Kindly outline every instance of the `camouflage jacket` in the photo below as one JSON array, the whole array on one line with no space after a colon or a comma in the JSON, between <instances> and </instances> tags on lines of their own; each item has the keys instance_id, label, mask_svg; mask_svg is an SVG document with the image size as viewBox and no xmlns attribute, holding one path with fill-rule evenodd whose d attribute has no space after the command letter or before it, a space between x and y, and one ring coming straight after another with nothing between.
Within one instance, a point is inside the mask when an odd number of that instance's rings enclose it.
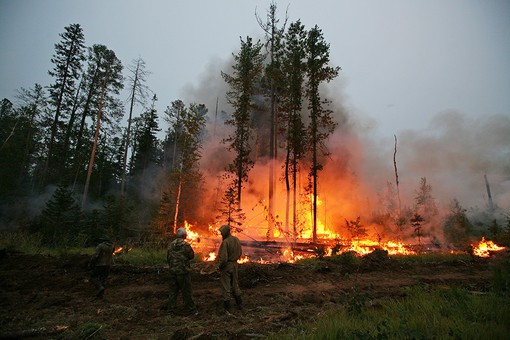
<instances>
[{"instance_id":1,"label":"camouflage jacket","mask_svg":"<svg viewBox=\"0 0 510 340\"><path fill-rule=\"evenodd\" d=\"M191 268L190 262L194 257L194 252L191 246L183 238L178 238L172 241L168 247L167 256L167 260L169 267L170 272L177 274L185 274L190 272Z\"/></svg>"},{"instance_id":2,"label":"camouflage jacket","mask_svg":"<svg viewBox=\"0 0 510 340\"><path fill-rule=\"evenodd\" d=\"M224 239L220 246L218 254L219 267L221 271L221 269L225 268L228 262L235 262L241 257L242 253L242 247L240 242L238 238L232 235L230 235Z\"/></svg>"},{"instance_id":3,"label":"camouflage jacket","mask_svg":"<svg viewBox=\"0 0 510 340\"><path fill-rule=\"evenodd\" d=\"M113 242L108 241L104 241L97 246L94 254L93 254L89 264L90 267L99 266L110 266L112 262L112 258L114 250Z\"/></svg>"}]
</instances>

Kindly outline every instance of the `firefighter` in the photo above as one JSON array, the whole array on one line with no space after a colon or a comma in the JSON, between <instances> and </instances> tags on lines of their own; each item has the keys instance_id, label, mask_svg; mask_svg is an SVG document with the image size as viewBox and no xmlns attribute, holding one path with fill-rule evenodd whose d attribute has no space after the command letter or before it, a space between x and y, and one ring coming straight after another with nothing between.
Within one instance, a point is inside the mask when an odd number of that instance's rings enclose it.
<instances>
[{"instance_id":1,"label":"firefighter","mask_svg":"<svg viewBox=\"0 0 510 340\"><path fill-rule=\"evenodd\" d=\"M114 246L112 242L107 236L102 236L97 239L99 243L97 246L95 252L92 256L89 262L89 269L91 269L91 273L90 280L96 288L97 292L96 296L99 298L102 298L104 294L106 281L109 275L112 258L114 251Z\"/></svg>"},{"instance_id":2,"label":"firefighter","mask_svg":"<svg viewBox=\"0 0 510 340\"><path fill-rule=\"evenodd\" d=\"M169 244L167 254L167 261L169 265L170 279L169 283L170 289L168 304L169 313L173 315L175 314L177 298L180 291L182 293L186 312L190 315L197 315L198 311L192 297L192 290L190 273L191 269L190 261L194 258L194 252L189 243L185 241L187 234L185 228L179 228L176 233L176 239Z\"/></svg>"},{"instance_id":3,"label":"firefighter","mask_svg":"<svg viewBox=\"0 0 510 340\"><path fill-rule=\"evenodd\" d=\"M243 305L238 280L238 265L237 260L242 256L242 248L239 239L230 233L230 228L228 225L224 225L219 228L219 230L222 236L222 242L219 248L218 254L219 266L221 277L221 283L223 302L225 312L229 312L230 308L230 301L232 295L236 302L237 308L242 311Z\"/></svg>"}]
</instances>

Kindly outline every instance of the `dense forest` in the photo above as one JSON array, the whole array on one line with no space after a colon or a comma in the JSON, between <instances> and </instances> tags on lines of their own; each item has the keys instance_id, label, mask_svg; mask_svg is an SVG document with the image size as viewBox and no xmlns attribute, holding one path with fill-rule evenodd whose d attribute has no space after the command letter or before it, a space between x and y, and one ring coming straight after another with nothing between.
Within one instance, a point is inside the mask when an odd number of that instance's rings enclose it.
<instances>
[{"instance_id":1,"label":"dense forest","mask_svg":"<svg viewBox=\"0 0 510 340\"><path fill-rule=\"evenodd\" d=\"M82 245L100 234L109 234L121 239L156 240L187 221L203 225L217 221L241 226L243 221L242 193L255 161L254 149L275 159L278 149L285 151L285 180L289 193L287 200L296 195L296 173L303 169L309 172L308 191L317 197L317 179L321 166L321 156L325 155L324 141L335 128L326 98L321 98L320 85L338 76L339 67L329 66L329 48L318 26L306 30L299 20L287 25L287 18L280 23L274 3L267 12L267 21L255 16L265 34L265 41L254 41L251 37L241 38L240 50L233 55L234 65L220 74L230 89L225 97L232 108L224 122L231 132L222 142L232 157L222 176L221 204L213 208L208 197L219 194L203 185L200 163L203 143L210 137L205 128L209 109L202 103L185 103L179 98L169 104L163 113L157 112L154 105L158 98L148 85L147 77L150 72L141 56L126 66L108 46L97 44L85 46L85 33L79 23L64 27L51 58L52 69L47 71L54 81L50 84L18 89L17 105L7 98L2 99L0 113L0 181L1 229L26 229L42 234L47 244ZM272 214L274 183L280 174L271 164L269 210ZM163 139L159 138L161 117L169 124ZM118 99L122 90L130 93L127 104Z\"/></svg>"},{"instance_id":2,"label":"dense forest","mask_svg":"<svg viewBox=\"0 0 510 340\"><path fill-rule=\"evenodd\" d=\"M211 139L211 131L206 130L207 122L218 113L202 103L186 103L177 98L162 113L155 109L157 97L148 84L149 67L140 56L126 66L111 49L101 44L85 45L85 33L79 23L71 24L64 28L50 58L53 68L48 71L53 83L19 89L16 101L3 98L0 109L0 228L4 230L20 229L41 234L46 245L80 246L89 244L99 235L107 234L119 240L160 243L186 221L201 226L225 223L241 228L245 221L243 194L255 164L261 155L272 161L267 163L267 197L264 201L268 240L285 230L295 239L304 223L309 223L312 231L310 239L317 243L319 179L329 153L326 141L343 122L335 120L328 98L321 91L324 85L339 76L341 68L330 64L329 45L318 25L308 29L298 20L290 22L287 17L279 18L274 3L263 18L255 15L264 36L263 42L249 37L241 38L239 50L233 54L233 65L219 74L228 87L225 98L230 107L223 122L229 134L220 141L229 156L216 188L204 183L203 145ZM421 242L422 237L433 238L431 232L444 234L452 242L466 242L471 234L486 234L507 244L510 233L510 217L493 203L482 212L480 221L469 221L464 208L454 199L450 208L450 214L440 221L427 178L421 178L415 202L410 209L400 204L397 176L396 186L389 184L385 194L391 196L380 205L389 208L372 216L372 223L402 235L404 228ZM359 218L345 221L345 229L352 239L366 236L365 222ZM303 197L310 197L311 221L304 221L299 207ZM284 202L284 213L276 218L275 199ZM277 181L285 188L285 195L276 196ZM130 94L127 103L120 100L120 93ZM160 119L167 123L168 129L161 132ZM306 180L300 181L300 174L305 174Z\"/></svg>"}]
</instances>

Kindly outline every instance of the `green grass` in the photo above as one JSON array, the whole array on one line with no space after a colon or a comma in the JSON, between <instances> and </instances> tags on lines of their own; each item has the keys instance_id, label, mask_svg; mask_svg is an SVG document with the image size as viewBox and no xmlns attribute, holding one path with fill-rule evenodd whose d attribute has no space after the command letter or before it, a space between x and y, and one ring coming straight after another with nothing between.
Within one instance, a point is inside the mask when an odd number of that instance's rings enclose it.
<instances>
[{"instance_id":1,"label":"green grass","mask_svg":"<svg viewBox=\"0 0 510 340\"><path fill-rule=\"evenodd\" d=\"M433 252L435 253L427 253L411 255L391 255L390 258L403 263L438 263L442 262L463 261L468 261L472 259L472 256L466 253L451 254L449 253Z\"/></svg>"},{"instance_id":2,"label":"green grass","mask_svg":"<svg viewBox=\"0 0 510 340\"><path fill-rule=\"evenodd\" d=\"M41 234L24 232L22 231L17 231L13 232L0 232L0 249L4 249L10 252L21 252L31 254L38 254L42 253L45 249L43 246L43 238Z\"/></svg>"},{"instance_id":3,"label":"green grass","mask_svg":"<svg viewBox=\"0 0 510 340\"><path fill-rule=\"evenodd\" d=\"M336 311L332 311L312 323L303 325L284 334L273 335L271 339L449 339L507 339L510 332L510 297L491 293L486 295L477 295L462 289L452 288L439 288L427 291L419 287L410 288L407 298L400 300L392 299L384 302L377 308L350 308L349 304ZM351 299L350 303L357 303Z\"/></svg>"},{"instance_id":4,"label":"green grass","mask_svg":"<svg viewBox=\"0 0 510 340\"><path fill-rule=\"evenodd\" d=\"M166 259L166 249L160 249L149 247L145 247L143 248L132 248L129 252L120 254L117 258L123 261L136 266L163 266L167 264Z\"/></svg>"}]
</instances>

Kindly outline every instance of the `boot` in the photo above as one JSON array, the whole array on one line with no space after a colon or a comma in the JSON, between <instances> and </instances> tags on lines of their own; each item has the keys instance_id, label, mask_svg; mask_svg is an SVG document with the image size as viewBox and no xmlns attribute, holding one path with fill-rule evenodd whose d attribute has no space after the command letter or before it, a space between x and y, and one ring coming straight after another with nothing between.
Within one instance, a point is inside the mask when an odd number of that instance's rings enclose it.
<instances>
[{"instance_id":1,"label":"boot","mask_svg":"<svg viewBox=\"0 0 510 340\"><path fill-rule=\"evenodd\" d=\"M224 311L227 313L231 312L230 311L230 301L224 301L223 303L224 307Z\"/></svg>"},{"instance_id":2,"label":"boot","mask_svg":"<svg viewBox=\"0 0 510 340\"><path fill-rule=\"evenodd\" d=\"M239 310L243 310L243 303L241 297L242 296L235 296L235 299L238 311Z\"/></svg>"}]
</instances>

